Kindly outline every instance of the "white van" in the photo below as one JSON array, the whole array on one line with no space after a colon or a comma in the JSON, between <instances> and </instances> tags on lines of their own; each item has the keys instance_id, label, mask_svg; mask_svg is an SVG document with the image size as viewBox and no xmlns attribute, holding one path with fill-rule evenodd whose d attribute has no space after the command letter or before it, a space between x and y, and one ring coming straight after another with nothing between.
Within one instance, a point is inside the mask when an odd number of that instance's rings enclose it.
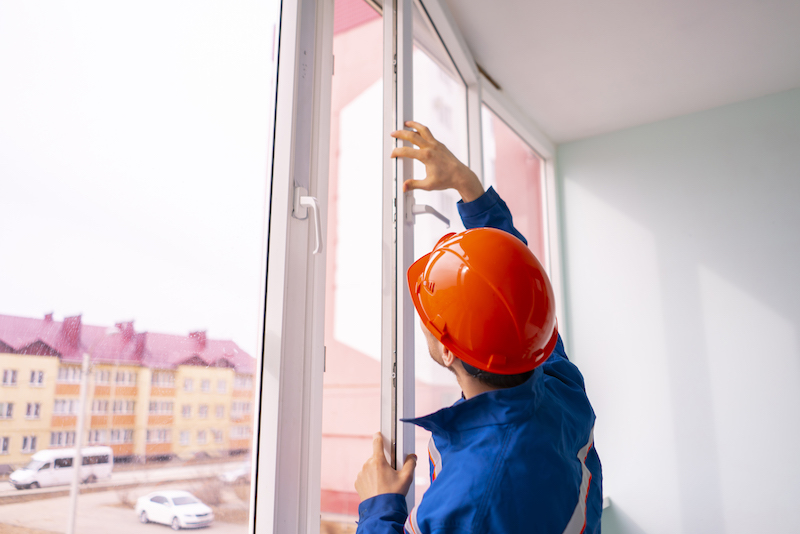
<instances>
[{"instance_id":1,"label":"white van","mask_svg":"<svg viewBox=\"0 0 800 534\"><path fill-rule=\"evenodd\" d=\"M73 463L76 449L49 449L39 451L33 455L28 465L15 471L10 475L9 482L19 489L71 484L74 476ZM106 446L82 448L82 465L80 471L80 478L82 482L88 483L103 479L110 478L113 466L113 453L111 448Z\"/></svg>"}]
</instances>

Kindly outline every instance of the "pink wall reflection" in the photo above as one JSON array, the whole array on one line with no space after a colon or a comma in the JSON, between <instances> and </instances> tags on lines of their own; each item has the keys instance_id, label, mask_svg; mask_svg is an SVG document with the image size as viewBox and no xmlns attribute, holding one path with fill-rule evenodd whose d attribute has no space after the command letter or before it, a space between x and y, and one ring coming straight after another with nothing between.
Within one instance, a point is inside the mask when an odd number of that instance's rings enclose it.
<instances>
[{"instance_id":1,"label":"pink wall reflection","mask_svg":"<svg viewBox=\"0 0 800 534\"><path fill-rule=\"evenodd\" d=\"M380 376L379 351L363 347L364 338L352 343L342 335L342 321L355 321L354 328L364 324L376 324L372 315L368 321L358 313L380 314L379 307L363 310L355 303L351 312L336 299L348 299L348 292L336 286L343 281L339 269L354 269L350 257L338 254L352 236L350 227L342 233L353 206L339 197L345 180L358 180L372 186L367 180L380 180L380 161L365 171L363 176L339 176L343 161L355 151L381 151L380 115L383 109L375 87L382 77L382 19L362 0L336 0L334 45L335 69L332 86L332 101L326 296L326 330L327 366L324 378L323 402L321 512L335 519L336 515L356 516L359 500L353 486L357 474L372 451L372 436L380 427ZM496 155L493 164L496 188L509 204L518 227L528 239L531 248L544 263L544 237L541 213L541 160L504 124L492 116L491 128L495 137ZM451 386L444 386L416 381L416 412L424 415L456 400L460 393L454 378ZM352 120L352 110L357 105L365 122L362 141L353 143L352 126L346 126L345 114ZM416 435L418 457L425 463L428 434L418 429ZM426 477L417 476L417 501L427 486ZM365 337L372 339L380 332L365 332ZM428 354L417 354L417 358L428 358ZM374 224L374 217L364 224Z\"/></svg>"}]
</instances>

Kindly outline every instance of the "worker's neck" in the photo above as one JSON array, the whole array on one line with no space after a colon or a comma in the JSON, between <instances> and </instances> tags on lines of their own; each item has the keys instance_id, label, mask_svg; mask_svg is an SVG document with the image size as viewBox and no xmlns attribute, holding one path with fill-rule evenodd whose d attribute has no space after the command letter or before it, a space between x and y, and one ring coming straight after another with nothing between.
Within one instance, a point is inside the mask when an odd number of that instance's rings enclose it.
<instances>
[{"instance_id":1,"label":"worker's neck","mask_svg":"<svg viewBox=\"0 0 800 534\"><path fill-rule=\"evenodd\" d=\"M465 399L469 399L479 394L498 389L498 388L489 386L481 382L465 371L459 362L453 365L453 371L462 390Z\"/></svg>"}]
</instances>

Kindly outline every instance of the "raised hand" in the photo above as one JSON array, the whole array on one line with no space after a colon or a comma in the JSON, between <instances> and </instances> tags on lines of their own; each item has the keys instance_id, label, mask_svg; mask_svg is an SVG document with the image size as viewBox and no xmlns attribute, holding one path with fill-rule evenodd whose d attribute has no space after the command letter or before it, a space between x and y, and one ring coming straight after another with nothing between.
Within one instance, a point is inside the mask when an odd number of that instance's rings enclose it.
<instances>
[{"instance_id":1,"label":"raised hand","mask_svg":"<svg viewBox=\"0 0 800 534\"><path fill-rule=\"evenodd\" d=\"M416 159L424 164L426 169L426 177L421 180L408 180L403 183L403 191L418 189L429 191L453 188L458 191L465 203L478 199L484 192L482 185L475 173L457 159L445 145L435 139L427 127L414 121L406 121L405 126L415 130L399 130L391 133L392 137L407 141L420 148L400 147L394 149L391 154L391 158L402 157Z\"/></svg>"}]
</instances>

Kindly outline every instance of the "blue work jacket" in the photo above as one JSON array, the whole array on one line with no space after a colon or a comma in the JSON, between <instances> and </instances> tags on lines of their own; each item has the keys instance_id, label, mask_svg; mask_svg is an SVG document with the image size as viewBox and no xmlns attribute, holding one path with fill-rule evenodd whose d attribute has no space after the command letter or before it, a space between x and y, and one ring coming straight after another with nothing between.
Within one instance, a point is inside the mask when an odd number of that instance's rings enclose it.
<instances>
[{"instance_id":1,"label":"blue work jacket","mask_svg":"<svg viewBox=\"0 0 800 534\"><path fill-rule=\"evenodd\" d=\"M464 534L599 533L602 507L602 477L600 461L593 443L594 413L586 395L581 372L568 360L560 336L553 354L535 370L530 379L520 386L486 392L424 417L408 420L432 433L429 448L431 483L420 504L408 513L404 496L396 494L380 495L364 501L359 506L358 534ZM481 198L469 203L459 203L459 211L466 228L491 227L506 230L525 241L515 228L508 207L491 187Z\"/></svg>"}]
</instances>

